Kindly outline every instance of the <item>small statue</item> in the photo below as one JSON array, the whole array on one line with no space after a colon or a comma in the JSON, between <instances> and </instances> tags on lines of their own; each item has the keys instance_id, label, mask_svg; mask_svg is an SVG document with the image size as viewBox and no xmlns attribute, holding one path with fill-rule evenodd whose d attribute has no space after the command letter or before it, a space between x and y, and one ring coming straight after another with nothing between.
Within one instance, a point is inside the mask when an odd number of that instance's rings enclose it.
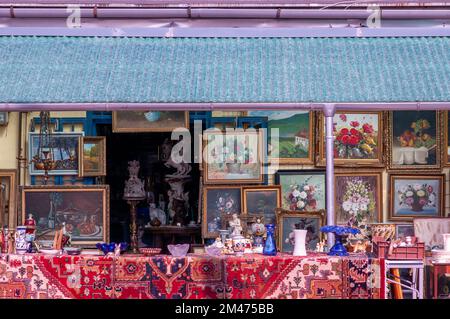
<instances>
[{"instance_id":1,"label":"small statue","mask_svg":"<svg viewBox=\"0 0 450 319\"><path fill-rule=\"evenodd\" d=\"M177 171L170 176L188 176L192 169L191 165L181 160L174 161L174 154L172 154L172 149L173 147L171 142L166 138L161 148L162 149L162 153L161 158L165 161L164 165L169 168L175 168ZM181 153L177 155L181 156L180 157L184 154Z\"/></svg>"},{"instance_id":2,"label":"small statue","mask_svg":"<svg viewBox=\"0 0 450 319\"><path fill-rule=\"evenodd\" d=\"M229 225L231 229L231 237L240 236L242 235L242 230L241 221L236 213L235 212L232 216L232 218L229 222Z\"/></svg>"},{"instance_id":3,"label":"small statue","mask_svg":"<svg viewBox=\"0 0 450 319\"><path fill-rule=\"evenodd\" d=\"M145 195L144 185L143 181L138 178L138 174L140 167L139 161L134 160L128 162L129 166L128 168L129 174L129 179L125 182L124 197L129 198L145 198L146 194Z\"/></svg>"},{"instance_id":4,"label":"small statue","mask_svg":"<svg viewBox=\"0 0 450 319\"><path fill-rule=\"evenodd\" d=\"M116 242L114 249L114 255L117 256L115 257L120 256L121 252L121 244L117 244Z\"/></svg>"},{"instance_id":5,"label":"small statue","mask_svg":"<svg viewBox=\"0 0 450 319\"><path fill-rule=\"evenodd\" d=\"M324 253L322 252L324 252L325 244L325 240L322 240L316 244L316 252Z\"/></svg>"}]
</instances>

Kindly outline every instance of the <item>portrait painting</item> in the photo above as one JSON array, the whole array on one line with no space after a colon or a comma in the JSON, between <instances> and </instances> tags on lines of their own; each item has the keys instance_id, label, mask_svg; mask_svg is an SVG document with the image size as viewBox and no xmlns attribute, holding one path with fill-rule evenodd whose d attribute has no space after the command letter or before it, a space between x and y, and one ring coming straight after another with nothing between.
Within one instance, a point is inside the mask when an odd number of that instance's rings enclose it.
<instances>
[{"instance_id":1,"label":"portrait painting","mask_svg":"<svg viewBox=\"0 0 450 319\"><path fill-rule=\"evenodd\" d=\"M445 174L410 175L391 174L389 177L390 190L389 207L389 216L391 220L398 220L411 221L416 217L436 217L443 216L444 212L445 178Z\"/></svg>"},{"instance_id":2,"label":"portrait painting","mask_svg":"<svg viewBox=\"0 0 450 319\"><path fill-rule=\"evenodd\" d=\"M366 166L381 165L383 158L383 117L382 112L377 112L337 111L333 118L334 153L335 165L357 165ZM319 124L320 129L319 140L319 157L318 164L322 166L325 165L325 123L323 114L321 113Z\"/></svg>"},{"instance_id":3,"label":"portrait painting","mask_svg":"<svg viewBox=\"0 0 450 319\"><path fill-rule=\"evenodd\" d=\"M388 163L390 169L425 169L440 168L441 157L440 134L440 123L438 111L392 111L389 116L389 135L388 133L389 145Z\"/></svg>"},{"instance_id":4,"label":"portrait painting","mask_svg":"<svg viewBox=\"0 0 450 319\"><path fill-rule=\"evenodd\" d=\"M87 176L106 176L106 137L82 137L80 144L80 176L86 177Z\"/></svg>"},{"instance_id":5,"label":"portrait painting","mask_svg":"<svg viewBox=\"0 0 450 319\"><path fill-rule=\"evenodd\" d=\"M254 186L252 187L243 187L243 209L244 213L250 216L260 216L264 217L264 223L276 223L276 209L281 207L281 186Z\"/></svg>"},{"instance_id":6,"label":"portrait painting","mask_svg":"<svg viewBox=\"0 0 450 319\"><path fill-rule=\"evenodd\" d=\"M112 120L113 128L113 132L171 132L175 129L180 128L189 128L189 112L181 111L114 111Z\"/></svg>"},{"instance_id":7,"label":"portrait painting","mask_svg":"<svg viewBox=\"0 0 450 319\"><path fill-rule=\"evenodd\" d=\"M204 132L206 158L204 160L204 184L225 184L229 183L252 184L263 182L263 147L262 142L263 140L262 133L255 130L221 132L217 130L208 130Z\"/></svg>"},{"instance_id":8,"label":"portrait painting","mask_svg":"<svg viewBox=\"0 0 450 319\"><path fill-rule=\"evenodd\" d=\"M322 234L319 229L324 225L325 211L312 212L302 213L282 210L278 210L277 213L278 220L277 224L278 230L278 248L280 252L292 253L294 248L294 234L293 230L298 229L303 229L307 230L306 239L306 249L312 251L316 249L316 245L322 240Z\"/></svg>"},{"instance_id":9,"label":"portrait painting","mask_svg":"<svg viewBox=\"0 0 450 319\"><path fill-rule=\"evenodd\" d=\"M80 139L85 134L82 132L60 133L52 133L49 139L44 144L40 138L39 133L31 132L29 135L29 151L30 159L34 161L29 166L29 171L30 175L43 175L45 174L43 162L42 161L46 156L54 161L54 167L47 173L50 175L79 175L79 161Z\"/></svg>"},{"instance_id":10,"label":"portrait painting","mask_svg":"<svg viewBox=\"0 0 450 319\"><path fill-rule=\"evenodd\" d=\"M282 201L282 208L293 211L315 211L325 209L326 205L326 185L325 170L278 170L275 175L275 184L280 185L281 187Z\"/></svg>"},{"instance_id":11,"label":"portrait painting","mask_svg":"<svg viewBox=\"0 0 450 319\"><path fill-rule=\"evenodd\" d=\"M225 186L205 186L203 190L203 207L202 230L203 238L214 238L218 236L218 232L222 227L224 216L231 216L234 214L240 215L242 211L242 191L241 187Z\"/></svg>"},{"instance_id":12,"label":"portrait painting","mask_svg":"<svg viewBox=\"0 0 450 319\"><path fill-rule=\"evenodd\" d=\"M109 185L94 185L90 186L27 186L23 187L21 196L22 202L22 220L24 220L31 214L36 221L36 240L52 240L56 231L61 229L65 225L66 229L71 235L72 244L80 246L95 246L96 242L109 242Z\"/></svg>"},{"instance_id":13,"label":"portrait painting","mask_svg":"<svg viewBox=\"0 0 450 319\"><path fill-rule=\"evenodd\" d=\"M378 223L382 221L382 212L381 189L382 177L381 172L357 171L350 172L339 172L335 173L335 197L336 219L336 224L357 227L361 225L365 225L374 223Z\"/></svg>"},{"instance_id":14,"label":"portrait painting","mask_svg":"<svg viewBox=\"0 0 450 319\"><path fill-rule=\"evenodd\" d=\"M313 112L307 111L248 111L248 116L267 117L268 121L268 155L270 160L275 160L282 164L313 164L313 135L314 119Z\"/></svg>"}]
</instances>

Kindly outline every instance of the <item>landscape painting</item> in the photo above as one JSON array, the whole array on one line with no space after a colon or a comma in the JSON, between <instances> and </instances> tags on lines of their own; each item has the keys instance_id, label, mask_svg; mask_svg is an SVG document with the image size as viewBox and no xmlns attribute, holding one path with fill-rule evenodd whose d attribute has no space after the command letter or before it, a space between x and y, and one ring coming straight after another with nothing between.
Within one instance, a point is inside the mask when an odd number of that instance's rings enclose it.
<instances>
[{"instance_id":1,"label":"landscape painting","mask_svg":"<svg viewBox=\"0 0 450 319\"><path fill-rule=\"evenodd\" d=\"M81 162L80 176L106 176L106 137L83 137L81 143L81 150L80 154Z\"/></svg>"},{"instance_id":2,"label":"landscape painting","mask_svg":"<svg viewBox=\"0 0 450 319\"><path fill-rule=\"evenodd\" d=\"M248 111L249 116L268 117L268 151L269 159L276 160L282 164L313 164L313 159L312 155L313 151L313 135L312 130L314 125L313 118L313 113L308 111ZM279 129L276 135L274 129Z\"/></svg>"}]
</instances>

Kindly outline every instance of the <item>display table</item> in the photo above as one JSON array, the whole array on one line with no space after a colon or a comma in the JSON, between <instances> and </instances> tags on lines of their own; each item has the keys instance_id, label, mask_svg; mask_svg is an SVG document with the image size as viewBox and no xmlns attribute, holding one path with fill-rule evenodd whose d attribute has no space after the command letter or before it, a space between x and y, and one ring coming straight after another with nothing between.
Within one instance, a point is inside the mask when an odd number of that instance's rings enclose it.
<instances>
[{"instance_id":1,"label":"display table","mask_svg":"<svg viewBox=\"0 0 450 319\"><path fill-rule=\"evenodd\" d=\"M380 260L368 258L364 255L355 255L348 257L332 257L322 254L313 254L306 257L294 257L286 254L270 257L260 255L230 256L216 258L205 255L191 255L179 258L164 255L149 257L131 255L113 256L53 256L37 254L25 255L0 255L0 298L73 298L86 299L95 298L188 299L283 298L380 298L380 284L384 279L380 278Z\"/></svg>"}]
</instances>

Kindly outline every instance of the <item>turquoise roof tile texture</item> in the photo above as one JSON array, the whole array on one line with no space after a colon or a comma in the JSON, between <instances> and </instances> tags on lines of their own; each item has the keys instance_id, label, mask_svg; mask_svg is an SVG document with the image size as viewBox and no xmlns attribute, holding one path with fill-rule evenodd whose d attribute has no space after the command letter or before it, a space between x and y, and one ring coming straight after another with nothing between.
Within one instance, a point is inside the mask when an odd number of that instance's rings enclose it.
<instances>
[{"instance_id":1,"label":"turquoise roof tile texture","mask_svg":"<svg viewBox=\"0 0 450 319\"><path fill-rule=\"evenodd\" d=\"M0 103L111 103L115 102L146 103L251 102L398 102L424 101L450 101L450 37L362 38L144 38L110 37L56 37L0 36Z\"/></svg>"}]
</instances>

